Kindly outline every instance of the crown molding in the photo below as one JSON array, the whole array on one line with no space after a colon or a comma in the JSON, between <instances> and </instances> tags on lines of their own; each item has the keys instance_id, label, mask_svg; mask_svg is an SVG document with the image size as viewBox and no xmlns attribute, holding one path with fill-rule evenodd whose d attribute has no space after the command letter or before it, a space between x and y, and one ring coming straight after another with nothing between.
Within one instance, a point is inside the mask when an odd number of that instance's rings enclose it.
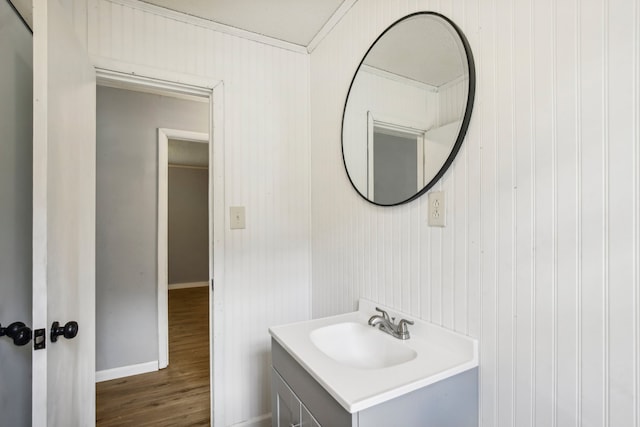
<instances>
[{"instance_id":1,"label":"crown molding","mask_svg":"<svg viewBox=\"0 0 640 427\"><path fill-rule=\"evenodd\" d=\"M308 52L306 47L271 37L230 26L206 19L176 11L138 0L104 0L113 4L117 4L145 12L204 28L214 31L238 37L294 52L307 54Z\"/></svg>"},{"instance_id":2,"label":"crown molding","mask_svg":"<svg viewBox=\"0 0 640 427\"><path fill-rule=\"evenodd\" d=\"M315 49L321 42L342 19L349 11L355 4L359 0L345 0L341 5L313 38L309 43L306 48L306 50L310 55Z\"/></svg>"}]
</instances>

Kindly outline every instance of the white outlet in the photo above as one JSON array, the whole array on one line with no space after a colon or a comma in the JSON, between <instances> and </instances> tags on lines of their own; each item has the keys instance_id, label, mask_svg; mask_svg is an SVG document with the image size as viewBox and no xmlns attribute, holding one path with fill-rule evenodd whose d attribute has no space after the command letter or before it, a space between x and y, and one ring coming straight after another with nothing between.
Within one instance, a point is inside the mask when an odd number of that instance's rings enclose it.
<instances>
[{"instance_id":1,"label":"white outlet","mask_svg":"<svg viewBox=\"0 0 640 427\"><path fill-rule=\"evenodd\" d=\"M445 219L446 215L445 206L445 195L443 191L436 191L428 193L428 225L431 226L445 227Z\"/></svg>"},{"instance_id":2,"label":"white outlet","mask_svg":"<svg viewBox=\"0 0 640 427\"><path fill-rule=\"evenodd\" d=\"M245 207L230 207L230 229L245 229Z\"/></svg>"}]
</instances>

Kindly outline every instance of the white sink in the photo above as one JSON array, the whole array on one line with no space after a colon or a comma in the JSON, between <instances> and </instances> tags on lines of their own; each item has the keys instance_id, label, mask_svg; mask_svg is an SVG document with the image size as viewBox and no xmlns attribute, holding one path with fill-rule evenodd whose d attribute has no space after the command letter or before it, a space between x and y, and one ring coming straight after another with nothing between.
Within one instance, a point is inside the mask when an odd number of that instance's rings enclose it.
<instances>
[{"instance_id":1,"label":"white sink","mask_svg":"<svg viewBox=\"0 0 640 427\"><path fill-rule=\"evenodd\" d=\"M370 326L354 322L344 322L318 328L310 332L310 338L313 344L322 352L329 357L338 362L357 369L377 369L391 367L415 359L417 355L416 351L406 346L404 342Z\"/></svg>"},{"instance_id":2,"label":"white sink","mask_svg":"<svg viewBox=\"0 0 640 427\"><path fill-rule=\"evenodd\" d=\"M353 312L268 328L272 338L286 351L349 413L357 412L434 383L478 366L478 345L476 340L365 299L360 299L358 310ZM392 317L413 320L416 324L409 326L410 340L400 340L368 325L368 319L376 313L376 307L383 309Z\"/></svg>"}]
</instances>

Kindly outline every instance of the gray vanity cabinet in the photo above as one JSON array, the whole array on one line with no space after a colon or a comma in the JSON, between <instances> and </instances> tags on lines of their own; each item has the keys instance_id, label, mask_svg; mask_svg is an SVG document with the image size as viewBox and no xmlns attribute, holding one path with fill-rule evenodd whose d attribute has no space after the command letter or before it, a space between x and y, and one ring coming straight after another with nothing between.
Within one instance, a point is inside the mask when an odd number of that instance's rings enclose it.
<instances>
[{"instance_id":1,"label":"gray vanity cabinet","mask_svg":"<svg viewBox=\"0 0 640 427\"><path fill-rule=\"evenodd\" d=\"M319 427L320 426L305 406L301 402L276 371L273 368L272 391L273 396L272 409L272 427Z\"/></svg>"},{"instance_id":2,"label":"gray vanity cabinet","mask_svg":"<svg viewBox=\"0 0 640 427\"><path fill-rule=\"evenodd\" d=\"M277 341L272 340L272 427L389 427L393 426L414 427L478 427L478 369L474 368L463 372L430 385L355 413L348 413Z\"/></svg>"},{"instance_id":3,"label":"gray vanity cabinet","mask_svg":"<svg viewBox=\"0 0 640 427\"><path fill-rule=\"evenodd\" d=\"M301 422L301 403L299 400L274 370L273 372L272 391L274 398L272 412L274 420L273 427L285 427L298 426Z\"/></svg>"},{"instance_id":4,"label":"gray vanity cabinet","mask_svg":"<svg viewBox=\"0 0 640 427\"><path fill-rule=\"evenodd\" d=\"M302 411L301 426L304 427L320 427L319 423L315 420L311 414L304 405L301 404L301 413Z\"/></svg>"}]
</instances>

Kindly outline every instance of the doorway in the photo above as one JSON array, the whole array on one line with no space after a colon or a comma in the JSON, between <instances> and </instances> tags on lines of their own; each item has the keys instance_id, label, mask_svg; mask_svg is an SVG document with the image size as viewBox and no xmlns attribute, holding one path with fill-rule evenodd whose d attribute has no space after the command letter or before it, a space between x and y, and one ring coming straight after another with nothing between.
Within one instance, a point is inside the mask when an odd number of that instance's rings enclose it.
<instances>
[{"instance_id":1,"label":"doorway","mask_svg":"<svg viewBox=\"0 0 640 427\"><path fill-rule=\"evenodd\" d=\"M222 284L222 262L217 260L223 256L222 239L214 242L213 237L217 230L221 231L224 224L222 188L223 172L222 94L223 86L219 84L193 86L152 79L123 73L98 69L98 82L102 87L137 91L146 94L177 97L178 99L195 101L197 97L206 99L204 105L207 112L207 129L213 130L208 134L202 131L197 139L203 139L208 143L208 150L212 168L217 173L209 172L209 233L208 244L210 256L208 262L208 276L213 277L215 265L220 266L217 273L218 285ZM216 370L221 368L221 358L216 358L214 354L216 350L211 339L208 363L210 381L210 412L214 414L214 408L220 399L216 399L215 391ZM143 185L136 194L136 197L147 197L150 190L155 197L158 193L156 170L157 166L157 127L153 132L154 143L153 168L150 169L148 163L141 167L144 173L151 173L153 180L152 185ZM153 346L154 360L128 366L132 369L126 373L130 375L158 370L162 358L159 351L159 344L157 340ZM214 321L216 310L221 310L221 301L215 301L207 285L204 296L209 314L208 323L210 332L209 337L214 337ZM158 339L158 326L157 317L162 311L156 311L158 307L157 297L163 293L157 293L157 284L158 280L154 277L153 284L153 293L156 299L155 310L154 332L147 334ZM158 213L156 204L152 213L143 217L129 228L135 232L136 226L144 226L147 221L152 225ZM130 329L132 333L145 334L139 327L145 320L138 324L134 321ZM126 209L121 200L110 200L117 209ZM107 179L117 181L119 173L109 173ZM153 264L154 276L157 271L157 261L154 254ZM167 76L177 81L185 81L184 77ZM129 299L119 297L119 307ZM119 374L120 381L128 381L125 376ZM148 111L153 108L136 108L140 111ZM135 161L131 158L123 158L122 162ZM97 330L96 337L100 341L101 331ZM153 241L157 239L157 230L154 230ZM186 127L169 124L169 126L182 128ZM126 152L127 147L122 147L122 153ZM213 364L215 359L217 363L215 370ZM214 129L213 122L219 123ZM119 186L129 186L132 184L128 183ZM139 248L133 243L135 251ZM110 216L107 221L114 221ZM133 340L131 345L137 344ZM97 373L100 374L100 366Z\"/></svg>"},{"instance_id":2,"label":"doorway","mask_svg":"<svg viewBox=\"0 0 640 427\"><path fill-rule=\"evenodd\" d=\"M208 191L202 194L203 179L210 175L208 153L209 134L166 128L158 128L158 253L157 257L158 273L158 369L166 368L169 362L168 315L168 293L169 289L198 287L203 281L205 286L209 286L208 261L211 257L208 247L208 224L202 224L201 199L205 199L204 209L206 214ZM202 251L207 251L207 259L201 259ZM205 241L201 241L203 231ZM170 198L172 191L174 195Z\"/></svg>"}]
</instances>

